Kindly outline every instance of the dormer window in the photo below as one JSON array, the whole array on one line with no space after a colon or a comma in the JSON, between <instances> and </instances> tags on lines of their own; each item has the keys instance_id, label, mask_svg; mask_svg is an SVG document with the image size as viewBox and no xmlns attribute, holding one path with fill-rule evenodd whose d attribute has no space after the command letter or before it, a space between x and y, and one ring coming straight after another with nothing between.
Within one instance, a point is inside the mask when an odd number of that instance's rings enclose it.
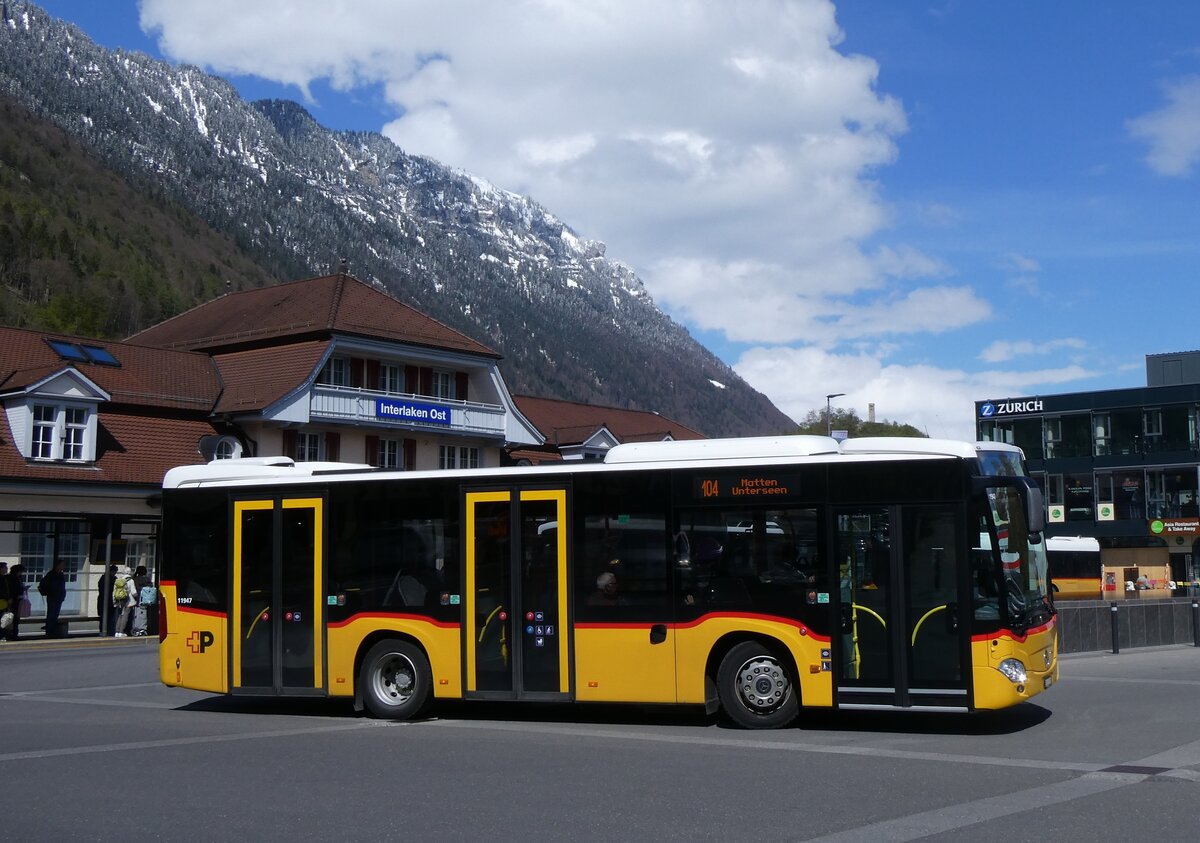
<instances>
[{"instance_id":1,"label":"dormer window","mask_svg":"<svg viewBox=\"0 0 1200 843\"><path fill-rule=\"evenodd\" d=\"M29 453L31 459L41 461L87 462L93 459L94 435L90 435L94 428L94 415L85 407L37 402L32 407L31 439Z\"/></svg>"}]
</instances>

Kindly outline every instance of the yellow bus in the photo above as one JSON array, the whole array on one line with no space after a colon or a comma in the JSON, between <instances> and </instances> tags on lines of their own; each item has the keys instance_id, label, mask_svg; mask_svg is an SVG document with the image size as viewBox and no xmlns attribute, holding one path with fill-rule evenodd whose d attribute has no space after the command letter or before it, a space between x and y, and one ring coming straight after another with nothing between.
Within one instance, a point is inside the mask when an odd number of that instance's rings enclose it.
<instances>
[{"instance_id":1,"label":"yellow bus","mask_svg":"<svg viewBox=\"0 0 1200 843\"><path fill-rule=\"evenodd\" d=\"M1041 498L1018 449L1000 443L787 437L627 444L614 447L603 462L410 473L277 458L235 459L172 469L164 479L161 571L160 666L164 684L223 694L345 697L381 718L417 718L443 699L655 703L702 706L748 728L780 728L806 708L967 711L1013 706L1048 688L1057 678L1056 627L1048 590Z\"/></svg>"},{"instance_id":2,"label":"yellow bus","mask_svg":"<svg viewBox=\"0 0 1200 843\"><path fill-rule=\"evenodd\" d=\"M1051 536L1046 541L1048 563L1052 586L1052 596L1054 600L1089 599L1094 600L1102 599L1101 580L1101 551L1098 540L1093 537Z\"/></svg>"}]
</instances>

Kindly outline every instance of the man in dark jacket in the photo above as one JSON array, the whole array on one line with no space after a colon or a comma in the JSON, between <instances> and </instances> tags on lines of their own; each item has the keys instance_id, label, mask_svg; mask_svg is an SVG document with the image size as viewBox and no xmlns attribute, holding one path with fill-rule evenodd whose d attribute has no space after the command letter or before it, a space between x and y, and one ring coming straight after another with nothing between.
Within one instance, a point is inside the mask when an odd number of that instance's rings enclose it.
<instances>
[{"instance_id":1,"label":"man in dark jacket","mask_svg":"<svg viewBox=\"0 0 1200 843\"><path fill-rule=\"evenodd\" d=\"M43 576L39 582L38 591L45 598L46 606L45 630L47 638L57 638L62 637L59 619L60 610L66 596L65 560L60 558L55 560L52 569Z\"/></svg>"}]
</instances>

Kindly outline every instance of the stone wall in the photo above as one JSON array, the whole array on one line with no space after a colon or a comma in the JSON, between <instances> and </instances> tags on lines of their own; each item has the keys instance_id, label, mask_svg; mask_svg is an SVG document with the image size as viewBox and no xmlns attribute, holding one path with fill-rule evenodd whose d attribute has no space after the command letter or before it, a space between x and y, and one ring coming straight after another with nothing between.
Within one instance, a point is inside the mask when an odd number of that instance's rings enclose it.
<instances>
[{"instance_id":1,"label":"stone wall","mask_svg":"<svg viewBox=\"0 0 1200 843\"><path fill-rule=\"evenodd\" d=\"M1117 606L1116 617L1119 649L1174 644L1195 644L1195 634L1193 623L1193 602L1191 598L1175 599L1104 601L1061 601L1056 606L1058 612L1059 652L1064 653L1112 650L1113 605Z\"/></svg>"}]
</instances>

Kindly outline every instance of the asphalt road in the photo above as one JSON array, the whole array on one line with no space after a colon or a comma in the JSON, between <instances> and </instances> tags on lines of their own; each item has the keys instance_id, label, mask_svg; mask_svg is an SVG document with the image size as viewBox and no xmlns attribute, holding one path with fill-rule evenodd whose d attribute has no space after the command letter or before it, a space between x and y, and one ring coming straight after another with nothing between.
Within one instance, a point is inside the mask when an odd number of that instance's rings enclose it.
<instances>
[{"instance_id":1,"label":"asphalt road","mask_svg":"<svg viewBox=\"0 0 1200 843\"><path fill-rule=\"evenodd\" d=\"M158 685L155 641L93 639L71 643L0 645L0 836L20 840L534 840L979 841L1195 840L1200 822L1200 648L1172 647L1064 657L1060 685L1023 707L992 715L954 716L806 713L798 727L776 732L746 732L683 708L463 705L442 706L437 718L410 724L381 723L356 715L347 704L305 700L237 701Z\"/></svg>"}]
</instances>

